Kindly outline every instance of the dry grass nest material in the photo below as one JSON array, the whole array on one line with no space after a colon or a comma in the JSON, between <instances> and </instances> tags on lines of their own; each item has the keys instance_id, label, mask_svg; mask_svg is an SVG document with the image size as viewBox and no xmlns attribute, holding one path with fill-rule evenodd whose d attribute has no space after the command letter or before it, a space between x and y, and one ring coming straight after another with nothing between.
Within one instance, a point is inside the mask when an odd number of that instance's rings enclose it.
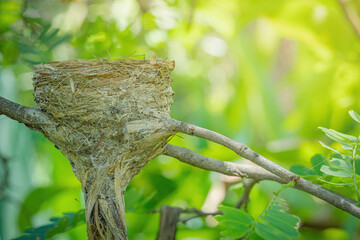
<instances>
[{"instance_id":1,"label":"dry grass nest material","mask_svg":"<svg viewBox=\"0 0 360 240\"><path fill-rule=\"evenodd\" d=\"M74 60L72 61L52 62L35 66L36 71L34 78L34 94L35 100L41 108L53 114L55 118L71 117L75 116L89 114L89 110L102 111L105 104L111 103L114 105L125 97L126 94L131 94L131 91L145 85L151 88L148 90L160 91L171 96L172 92L168 90L171 79L170 74L174 67L174 62L170 62L163 60L152 63L148 60L118 60L111 62L107 61L89 60ZM149 107L155 107L163 113L168 111L169 106L165 106L158 108L151 99L151 91L144 91L147 96L143 96L151 106ZM142 94L138 90L137 94ZM157 89L154 87L161 87Z\"/></svg>"},{"instance_id":2,"label":"dry grass nest material","mask_svg":"<svg viewBox=\"0 0 360 240\"><path fill-rule=\"evenodd\" d=\"M106 60L79 60L52 62L35 66L35 72L33 80L34 88L34 98L39 107L53 118L54 125L43 128L44 135L50 139L69 159L75 170L83 172L94 167L105 166L111 167L116 163L130 162L129 158L134 160L132 166L137 172L149 161L149 157L154 157L166 143L166 138L171 134L163 127L161 119L169 118L173 92L170 85L172 79L170 75L175 63L160 59L154 60L140 60L128 59L111 61ZM136 159L135 154L140 154L143 159ZM145 159L143 154L149 154ZM85 179L80 179L84 184ZM149 153L144 152L146 148Z\"/></svg>"}]
</instances>

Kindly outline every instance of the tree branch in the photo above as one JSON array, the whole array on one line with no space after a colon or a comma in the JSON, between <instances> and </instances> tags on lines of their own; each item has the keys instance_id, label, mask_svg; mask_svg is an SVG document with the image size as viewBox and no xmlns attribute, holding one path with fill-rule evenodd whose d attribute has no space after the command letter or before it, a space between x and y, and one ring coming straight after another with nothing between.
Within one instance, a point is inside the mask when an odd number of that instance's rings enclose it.
<instances>
[{"instance_id":1,"label":"tree branch","mask_svg":"<svg viewBox=\"0 0 360 240\"><path fill-rule=\"evenodd\" d=\"M221 161L207 157L197 153L193 152L186 148L168 144L167 145L164 150L163 154L168 156L173 157L183 162L191 165L196 167L212 171L218 172L226 175L250 178L257 180L270 180L275 181L281 183L287 183L277 176L262 168L256 165L243 164L239 164L231 162L225 161Z\"/></svg>"},{"instance_id":2,"label":"tree branch","mask_svg":"<svg viewBox=\"0 0 360 240\"><path fill-rule=\"evenodd\" d=\"M31 127L34 127L45 124L51 124L51 120L50 119L45 113L40 110L36 108L29 107L23 106L8 100L0 96L0 115L5 115L19 122Z\"/></svg>"},{"instance_id":3,"label":"tree branch","mask_svg":"<svg viewBox=\"0 0 360 240\"><path fill-rule=\"evenodd\" d=\"M355 13L349 9L348 8L346 5L346 0L338 0L338 1L343 12L346 18L355 32L358 38L359 37L360 39L360 29L359 22L357 18Z\"/></svg>"},{"instance_id":4,"label":"tree branch","mask_svg":"<svg viewBox=\"0 0 360 240\"><path fill-rule=\"evenodd\" d=\"M355 205L355 200L350 200L341 195L330 191L302 178L277 164L259 154L243 144L237 142L220 134L194 125L182 122L176 120L172 120L172 129L176 132L182 132L186 134L203 138L214 142L224 146L232 150L237 154L251 161L272 173L280 177L283 181L288 182L294 180L296 183L294 187L309 193L329 203L342 210L347 212L360 219L360 208Z\"/></svg>"}]
</instances>

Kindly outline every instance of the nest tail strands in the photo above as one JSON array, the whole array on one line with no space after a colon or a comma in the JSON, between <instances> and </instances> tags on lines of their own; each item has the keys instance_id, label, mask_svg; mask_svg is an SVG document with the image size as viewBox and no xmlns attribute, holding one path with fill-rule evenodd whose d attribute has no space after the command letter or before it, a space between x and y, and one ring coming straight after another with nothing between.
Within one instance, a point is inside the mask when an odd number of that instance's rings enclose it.
<instances>
[{"instance_id":1,"label":"nest tail strands","mask_svg":"<svg viewBox=\"0 0 360 240\"><path fill-rule=\"evenodd\" d=\"M160 59L156 61L142 60L118 60L111 62L103 62L95 60L80 60L53 62L35 66L35 74L33 78L34 92L34 99L38 106L51 117L53 124L42 126L41 132L58 147L71 163L74 173L81 183L86 202L86 215L88 235L89 239L127 239L125 215L124 192L131 179L152 159L161 153L166 144L168 138L172 133L166 126L170 113L173 92L170 84L172 80L170 75L175 63Z\"/></svg>"}]
</instances>

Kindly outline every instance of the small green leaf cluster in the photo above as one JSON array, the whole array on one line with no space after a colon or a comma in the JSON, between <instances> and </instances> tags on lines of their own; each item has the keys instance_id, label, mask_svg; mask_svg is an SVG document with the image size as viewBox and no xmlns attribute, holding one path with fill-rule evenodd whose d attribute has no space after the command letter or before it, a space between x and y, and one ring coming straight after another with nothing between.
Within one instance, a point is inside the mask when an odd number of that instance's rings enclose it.
<instances>
[{"instance_id":1,"label":"small green leaf cluster","mask_svg":"<svg viewBox=\"0 0 360 240\"><path fill-rule=\"evenodd\" d=\"M329 161L330 165L331 166L323 165L320 170L324 173L331 176L353 178L353 185L359 201L360 200L360 196L358 188L356 173L356 160L360 159L359 155L359 151L358 147L359 137L357 137L339 132L332 129L328 129L321 127L319 127L329 138L339 143L342 148L342 152L336 149L331 147L320 141L320 144L324 147L336 153L337 155L336 157L332 157ZM348 113L356 122L360 123L360 115L353 110Z\"/></svg>"},{"instance_id":2,"label":"small green leaf cluster","mask_svg":"<svg viewBox=\"0 0 360 240\"><path fill-rule=\"evenodd\" d=\"M312 167L311 169L301 165L295 165L290 168L291 171L315 183L323 185L333 190L338 190L342 187L345 190L351 190L350 196L354 194L354 189L359 201L360 200L360 196L358 188L358 184L360 172L359 164L360 160L358 144L359 144L359 137L354 136L342 133L332 129L328 129L323 127L319 127L325 134L329 138L340 144L341 148L340 150L332 147L320 141L319 141L322 146L332 151L333 153L328 161L323 155L317 154L311 160ZM356 122L360 123L360 115L352 110L348 112Z\"/></svg>"},{"instance_id":3,"label":"small green leaf cluster","mask_svg":"<svg viewBox=\"0 0 360 240\"><path fill-rule=\"evenodd\" d=\"M60 218L53 218L49 220L53 223L36 228L31 228L26 230L24 235L14 239L12 240L31 240L35 239L39 240L48 239L58 234L66 232L75 227L80 223L85 223L85 210L81 210L77 212L67 213L63 213L64 217Z\"/></svg>"},{"instance_id":4,"label":"small green leaf cluster","mask_svg":"<svg viewBox=\"0 0 360 240\"><path fill-rule=\"evenodd\" d=\"M256 220L243 210L238 209L231 207L223 206L218 208L224 213L216 218L219 222L220 228L224 229L220 234L227 239L236 239L240 238L254 240L277 240L282 239L287 240L296 239L300 237L297 227L298 227L299 218L286 212L288 208L285 200L277 196L279 192L288 186L285 185L275 196L260 216Z\"/></svg>"},{"instance_id":5,"label":"small green leaf cluster","mask_svg":"<svg viewBox=\"0 0 360 240\"><path fill-rule=\"evenodd\" d=\"M314 155L311 159L312 168L297 164L290 167L290 171L296 174L301 176L306 179L320 185L326 185L329 189L335 190L340 187L349 186L353 186L353 179L346 177L342 176L345 175L341 167L337 168L341 163L342 165L344 161L338 161L339 159L343 160L341 155L335 153L330 155L330 161L328 161L324 155L318 154ZM356 175L360 175L360 168L356 168ZM348 164L352 164L349 162L348 160Z\"/></svg>"},{"instance_id":6,"label":"small green leaf cluster","mask_svg":"<svg viewBox=\"0 0 360 240\"><path fill-rule=\"evenodd\" d=\"M345 158L351 159L354 152L358 150L357 147L359 139L359 138L354 136L342 133L334 130L321 127L319 127L329 138L339 143L344 151L340 151L336 149L331 147L324 143L320 141L320 144L324 147L336 153L341 155ZM360 123L360 115L355 112L356 111L350 110L349 113L352 118L359 123Z\"/></svg>"}]
</instances>

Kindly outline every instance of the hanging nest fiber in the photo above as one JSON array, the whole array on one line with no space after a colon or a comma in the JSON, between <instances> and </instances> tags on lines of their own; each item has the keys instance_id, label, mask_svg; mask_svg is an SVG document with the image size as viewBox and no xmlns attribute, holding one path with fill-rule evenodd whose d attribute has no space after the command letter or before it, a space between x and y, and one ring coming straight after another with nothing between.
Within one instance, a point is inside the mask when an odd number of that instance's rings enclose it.
<instances>
[{"instance_id":1,"label":"hanging nest fiber","mask_svg":"<svg viewBox=\"0 0 360 240\"><path fill-rule=\"evenodd\" d=\"M162 152L172 132L166 127L167 121L170 117L170 107L172 103L171 72L174 68L174 62L158 59L157 61L141 60L118 60L114 61L80 60L52 62L35 66L35 73L33 78L34 92L34 98L38 106L51 117L53 124L45 125L40 130L49 140L55 144L71 163L74 173L81 183L86 202L86 214L88 239L127 239L124 203L123 195L126 188L134 176L151 160Z\"/></svg>"}]
</instances>

